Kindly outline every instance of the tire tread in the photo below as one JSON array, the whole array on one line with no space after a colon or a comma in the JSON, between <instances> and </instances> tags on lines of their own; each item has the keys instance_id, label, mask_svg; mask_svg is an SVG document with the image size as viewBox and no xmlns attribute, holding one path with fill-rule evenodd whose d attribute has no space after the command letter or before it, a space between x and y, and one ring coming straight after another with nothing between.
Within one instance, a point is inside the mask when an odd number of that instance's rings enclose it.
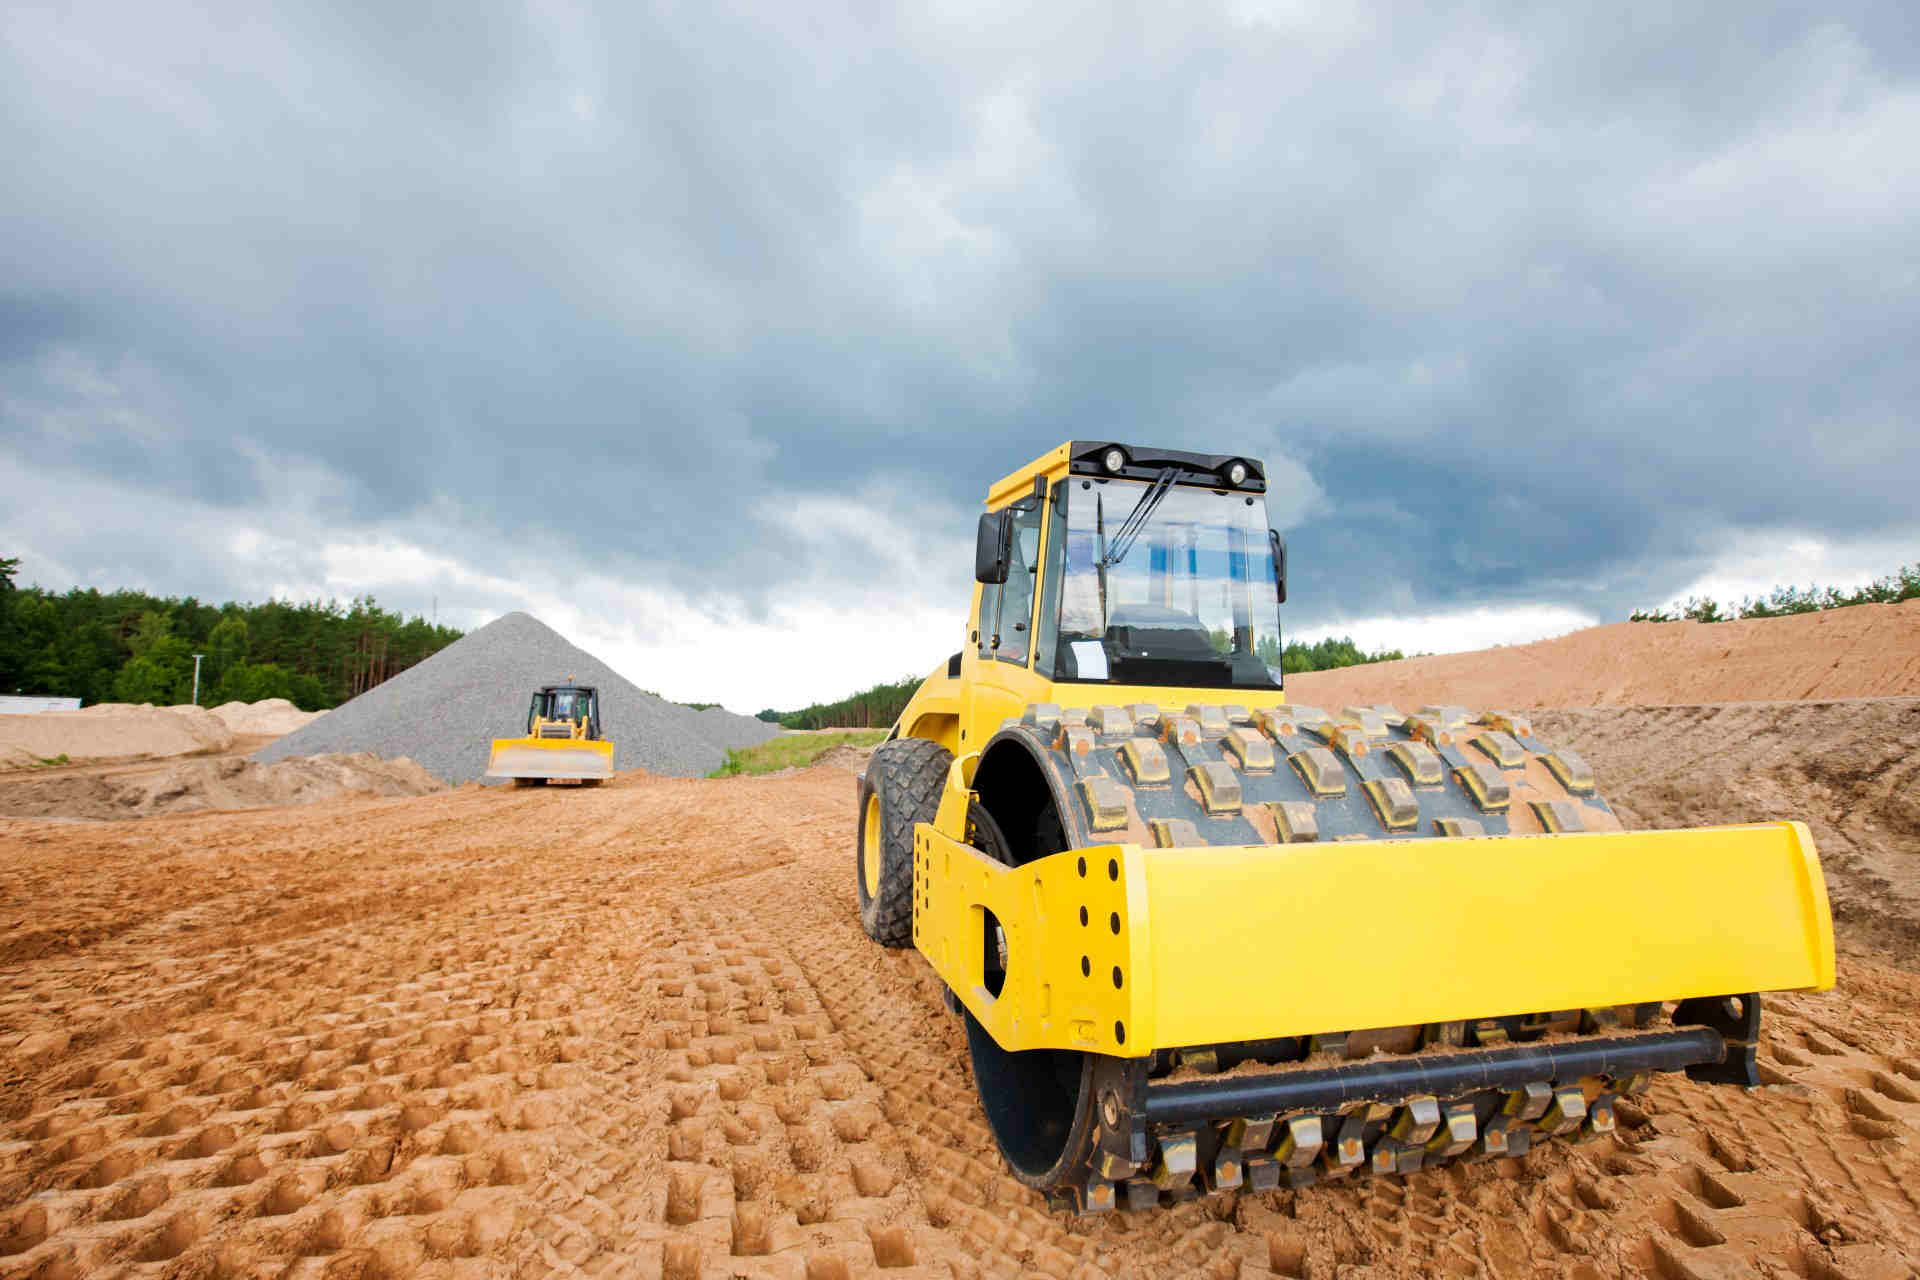
<instances>
[{"instance_id":1,"label":"tire tread","mask_svg":"<svg viewBox=\"0 0 1920 1280\"><path fill-rule=\"evenodd\" d=\"M860 801L862 816L869 789L879 792L882 839L879 892L869 897L861 880L859 839L855 847L857 896L862 923L870 937L885 946L897 948L911 945L913 901L913 836L916 823L934 820L952 755L942 744L928 739L906 738L881 743L870 759Z\"/></svg>"}]
</instances>

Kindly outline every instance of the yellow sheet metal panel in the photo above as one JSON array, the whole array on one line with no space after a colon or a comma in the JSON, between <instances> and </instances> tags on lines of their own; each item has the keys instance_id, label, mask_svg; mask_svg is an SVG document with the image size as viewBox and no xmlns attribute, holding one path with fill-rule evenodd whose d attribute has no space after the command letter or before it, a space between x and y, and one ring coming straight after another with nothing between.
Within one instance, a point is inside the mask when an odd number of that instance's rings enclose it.
<instances>
[{"instance_id":1,"label":"yellow sheet metal panel","mask_svg":"<svg viewBox=\"0 0 1920 1280\"><path fill-rule=\"evenodd\" d=\"M967 830L967 813L974 796L970 788L973 774L978 764L980 752L974 751L955 758L949 765L934 823L937 829L959 840L964 840Z\"/></svg>"},{"instance_id":2,"label":"yellow sheet metal panel","mask_svg":"<svg viewBox=\"0 0 1920 1280\"><path fill-rule=\"evenodd\" d=\"M1129 914L1129 903L1145 900L1138 850L1119 846L1053 856L1016 869L1006 868L923 822L915 831L914 943L941 976L999 1043L1023 1047L1061 1047L1125 1056L1150 1049L1149 1029L1134 1026L1137 984L1148 982L1146 940ZM1006 981L997 997L984 985L988 911L1005 931L1009 959Z\"/></svg>"},{"instance_id":3,"label":"yellow sheet metal panel","mask_svg":"<svg viewBox=\"0 0 1920 1280\"><path fill-rule=\"evenodd\" d=\"M1811 835L1798 822L1689 830L1140 851L1151 908L1155 1035L1172 1046L1754 991L1829 987L1833 980L1833 946L1826 893Z\"/></svg>"},{"instance_id":4,"label":"yellow sheet metal panel","mask_svg":"<svg viewBox=\"0 0 1920 1280\"><path fill-rule=\"evenodd\" d=\"M1700 830L1163 849L1118 845L1069 851L1010 870L923 823L916 833L915 943L949 985L1005 1048L1076 1048L1129 1057L1161 1048L1753 991L1830 987L1834 978L1831 921L1817 855L1804 825L1777 823ZM1009 972L997 998L983 985L988 910L1008 935Z\"/></svg>"},{"instance_id":5,"label":"yellow sheet metal panel","mask_svg":"<svg viewBox=\"0 0 1920 1280\"><path fill-rule=\"evenodd\" d=\"M986 501L987 508L995 509L1016 498L1024 497L1032 491L1034 477L1038 475L1051 475L1056 472L1063 473L1070 459L1070 442L1058 446L1001 479L990 487Z\"/></svg>"}]
</instances>

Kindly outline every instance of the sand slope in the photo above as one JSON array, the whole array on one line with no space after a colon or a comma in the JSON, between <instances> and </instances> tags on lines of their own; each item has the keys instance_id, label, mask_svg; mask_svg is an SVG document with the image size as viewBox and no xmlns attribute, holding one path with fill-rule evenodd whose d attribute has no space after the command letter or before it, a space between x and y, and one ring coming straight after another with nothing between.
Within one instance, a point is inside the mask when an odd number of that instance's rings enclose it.
<instances>
[{"instance_id":1,"label":"sand slope","mask_svg":"<svg viewBox=\"0 0 1920 1280\"><path fill-rule=\"evenodd\" d=\"M1593 628L1539 643L1288 676L1289 701L1332 708L1354 703L1388 702L1410 709L1426 703L1523 708L1677 704L1920 695L1920 600L1894 605L1866 605L1783 618L1721 623L1622 623Z\"/></svg>"},{"instance_id":2,"label":"sand slope","mask_svg":"<svg viewBox=\"0 0 1920 1280\"><path fill-rule=\"evenodd\" d=\"M446 786L409 759L387 760L364 754L303 756L267 766L233 756L211 759L192 759L139 771L62 771L61 776L27 779L0 785L0 816L103 820L164 815L212 809L243 809L309 803L355 794L393 797L423 795Z\"/></svg>"},{"instance_id":3,"label":"sand slope","mask_svg":"<svg viewBox=\"0 0 1920 1280\"><path fill-rule=\"evenodd\" d=\"M222 718L205 709L191 706L167 707L107 703L74 711L46 712L32 715L0 716L0 767L20 767L65 754L70 759L113 759L180 755L223 750L233 745L234 732Z\"/></svg>"},{"instance_id":4,"label":"sand slope","mask_svg":"<svg viewBox=\"0 0 1920 1280\"><path fill-rule=\"evenodd\" d=\"M1920 1264L1920 977L1849 941L1836 992L1772 998L1761 1057L1769 1085L1751 1094L1662 1076L1607 1140L1436 1172L1080 1221L1053 1213L1004 1171L974 1099L962 1034L922 958L869 945L852 909L852 795L845 769L818 767L784 777L690 780L624 775L597 791L460 790L410 799L92 825L0 821L0 968L0 1277L65 1274L763 1276L794 1280L882 1276L1418 1276L1903 1277ZM1832 843L1837 883L1858 902L1875 874L1915 857L1902 785L1873 762L1872 743L1911 759L1912 706L1601 712L1547 718L1588 754L1623 810L1658 824L1805 814ZM1615 885L1622 911L1658 885Z\"/></svg>"},{"instance_id":5,"label":"sand slope","mask_svg":"<svg viewBox=\"0 0 1920 1280\"><path fill-rule=\"evenodd\" d=\"M287 699L273 698L251 703L232 701L211 709L236 734L280 736L298 730L326 713L302 711Z\"/></svg>"},{"instance_id":6,"label":"sand slope","mask_svg":"<svg viewBox=\"0 0 1920 1280\"><path fill-rule=\"evenodd\" d=\"M166 707L105 702L74 711L0 716L0 769L35 767L39 762L65 755L71 761L106 761L172 757L225 751L235 746L236 736L273 737L291 732L318 718L322 713L301 711L286 699L269 699L254 703L232 702L210 709L187 704Z\"/></svg>"}]
</instances>

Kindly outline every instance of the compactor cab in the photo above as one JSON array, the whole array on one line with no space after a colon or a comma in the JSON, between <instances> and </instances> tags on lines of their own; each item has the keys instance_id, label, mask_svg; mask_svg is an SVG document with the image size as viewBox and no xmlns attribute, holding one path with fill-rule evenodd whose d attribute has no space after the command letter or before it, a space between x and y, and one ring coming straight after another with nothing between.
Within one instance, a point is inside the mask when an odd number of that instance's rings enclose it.
<instances>
[{"instance_id":1,"label":"compactor cab","mask_svg":"<svg viewBox=\"0 0 1920 1280\"><path fill-rule=\"evenodd\" d=\"M1084 1212L1426 1168L1457 1159L1518 1155L1546 1139L1591 1140L1612 1131L1616 1097L1646 1089L1655 1072L1684 1069L1694 1078L1754 1085L1761 990L1830 987L1834 956L1823 880L1809 832L1797 823L1626 833L1576 752L1540 741L1525 714L1444 705L1307 707L1285 701L1279 613L1287 595L1286 548L1267 520L1263 466L1253 459L1076 441L994 484L976 534L976 585L963 648L925 680L860 779L854 878L861 923L878 943L921 950L964 1020L982 1108L1010 1169L1057 1206Z\"/></svg>"},{"instance_id":2,"label":"compactor cab","mask_svg":"<svg viewBox=\"0 0 1920 1280\"><path fill-rule=\"evenodd\" d=\"M596 785L612 775L614 748L602 735L597 688L567 683L542 686L531 696L523 738L494 739L486 776L511 779L518 786L558 783Z\"/></svg>"}]
</instances>

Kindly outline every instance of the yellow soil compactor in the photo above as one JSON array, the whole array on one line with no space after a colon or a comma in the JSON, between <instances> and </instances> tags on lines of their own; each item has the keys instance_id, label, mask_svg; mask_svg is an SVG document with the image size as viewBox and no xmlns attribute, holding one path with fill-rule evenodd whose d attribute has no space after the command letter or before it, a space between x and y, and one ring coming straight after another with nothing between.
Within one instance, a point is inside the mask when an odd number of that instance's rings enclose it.
<instances>
[{"instance_id":1,"label":"yellow soil compactor","mask_svg":"<svg viewBox=\"0 0 1920 1280\"><path fill-rule=\"evenodd\" d=\"M597 785L613 775L614 744L602 736L597 689L569 682L541 687L531 696L525 737L493 740L486 777L512 779L515 786L558 784Z\"/></svg>"},{"instance_id":2,"label":"yellow soil compactor","mask_svg":"<svg viewBox=\"0 0 1920 1280\"><path fill-rule=\"evenodd\" d=\"M917 947L945 982L950 1007L963 1018L982 1109L1014 1175L1079 1213L1426 1168L1456 1159L1520 1155L1545 1139L1587 1140L1613 1130L1615 1098L1645 1089L1655 1071L1755 1086L1761 990L1829 988L1834 956L1824 880L1808 829L1795 821L1687 830L1624 831L1577 753L1539 741L1525 715L1442 706L1289 706L1282 692L1279 609L1286 596L1285 545L1267 524L1263 466L1249 458L1080 442L1063 445L992 486L978 530L975 595L964 648L925 680L858 782L857 901L864 928L880 944Z\"/></svg>"}]
</instances>

